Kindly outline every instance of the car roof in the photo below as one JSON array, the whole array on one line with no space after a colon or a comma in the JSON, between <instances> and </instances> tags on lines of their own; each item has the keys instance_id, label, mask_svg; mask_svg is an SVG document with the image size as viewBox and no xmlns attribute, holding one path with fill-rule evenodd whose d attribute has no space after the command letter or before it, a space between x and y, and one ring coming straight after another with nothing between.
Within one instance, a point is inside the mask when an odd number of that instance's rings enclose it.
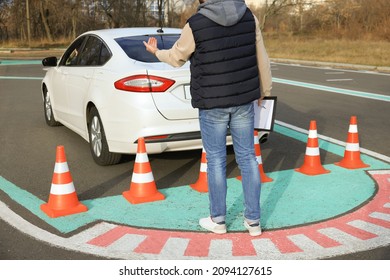
<instances>
[{"instance_id":1,"label":"car roof","mask_svg":"<svg viewBox=\"0 0 390 280\"><path fill-rule=\"evenodd\" d=\"M160 32L161 28L155 27L136 27L132 28L118 28L108 29L94 30L86 32L82 35L90 34L94 34L100 37L107 39L109 38L112 39L130 36L151 35L174 34L179 34L181 33L181 29L177 28L162 28L163 32Z\"/></svg>"}]
</instances>

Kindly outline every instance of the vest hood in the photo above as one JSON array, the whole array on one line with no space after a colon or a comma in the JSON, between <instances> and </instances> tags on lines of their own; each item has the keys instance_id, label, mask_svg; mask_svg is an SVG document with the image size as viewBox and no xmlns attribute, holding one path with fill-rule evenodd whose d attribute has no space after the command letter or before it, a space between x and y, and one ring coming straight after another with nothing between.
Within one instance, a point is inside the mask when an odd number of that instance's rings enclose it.
<instances>
[{"instance_id":1,"label":"vest hood","mask_svg":"<svg viewBox=\"0 0 390 280\"><path fill-rule=\"evenodd\" d=\"M230 26L234 25L239 22L245 13L247 8L244 0L208 0L199 6L198 12L216 23L223 26Z\"/></svg>"}]
</instances>

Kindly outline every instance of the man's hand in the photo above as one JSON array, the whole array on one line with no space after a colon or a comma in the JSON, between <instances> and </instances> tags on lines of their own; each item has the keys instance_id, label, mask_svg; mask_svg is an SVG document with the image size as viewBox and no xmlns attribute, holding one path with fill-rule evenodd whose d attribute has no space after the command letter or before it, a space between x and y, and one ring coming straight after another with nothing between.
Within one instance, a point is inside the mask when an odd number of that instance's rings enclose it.
<instances>
[{"instance_id":1,"label":"man's hand","mask_svg":"<svg viewBox=\"0 0 390 280\"><path fill-rule=\"evenodd\" d=\"M258 101L258 105L259 107L262 106L262 102L264 98L264 96L263 96L259 98Z\"/></svg>"},{"instance_id":2,"label":"man's hand","mask_svg":"<svg viewBox=\"0 0 390 280\"><path fill-rule=\"evenodd\" d=\"M153 37L151 37L149 38L147 44L145 41L143 42L145 46L147 51L155 55L155 54L159 49L157 47L157 39Z\"/></svg>"}]
</instances>

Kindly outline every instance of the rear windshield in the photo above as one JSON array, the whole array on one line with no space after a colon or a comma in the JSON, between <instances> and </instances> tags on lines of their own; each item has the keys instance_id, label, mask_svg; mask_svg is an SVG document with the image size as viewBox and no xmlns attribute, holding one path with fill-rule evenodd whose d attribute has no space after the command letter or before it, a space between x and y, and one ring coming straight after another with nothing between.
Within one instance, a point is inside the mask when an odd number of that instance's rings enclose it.
<instances>
[{"instance_id":1,"label":"rear windshield","mask_svg":"<svg viewBox=\"0 0 390 280\"><path fill-rule=\"evenodd\" d=\"M114 40L121 46L121 47L130 58L138 61L145 62L160 62L155 56L150 53L146 51L143 41L147 42L150 36L146 35L140 36L133 36L118 38ZM162 35L153 35L157 40L157 47L160 49L170 49L173 45L179 38L180 35L176 34L166 34Z\"/></svg>"}]
</instances>

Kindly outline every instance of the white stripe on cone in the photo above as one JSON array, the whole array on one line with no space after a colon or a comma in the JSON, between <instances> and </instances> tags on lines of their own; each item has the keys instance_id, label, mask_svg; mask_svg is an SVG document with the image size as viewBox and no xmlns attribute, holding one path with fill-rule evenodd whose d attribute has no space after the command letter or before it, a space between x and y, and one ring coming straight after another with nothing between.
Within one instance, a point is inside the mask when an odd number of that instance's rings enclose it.
<instances>
[{"instance_id":1,"label":"white stripe on cone","mask_svg":"<svg viewBox=\"0 0 390 280\"><path fill-rule=\"evenodd\" d=\"M151 172L147 173L133 173L132 178L132 182L137 183L149 183L154 181L153 173Z\"/></svg>"},{"instance_id":2,"label":"white stripe on cone","mask_svg":"<svg viewBox=\"0 0 390 280\"><path fill-rule=\"evenodd\" d=\"M360 143L347 143L346 146L346 150L349 151L353 151L355 152L360 151L359 144Z\"/></svg>"},{"instance_id":3,"label":"white stripe on cone","mask_svg":"<svg viewBox=\"0 0 390 280\"><path fill-rule=\"evenodd\" d=\"M66 184L53 184L51 185L51 189L50 193L56 195L63 195L70 194L75 192L75 190L73 182Z\"/></svg>"},{"instance_id":4,"label":"white stripe on cone","mask_svg":"<svg viewBox=\"0 0 390 280\"><path fill-rule=\"evenodd\" d=\"M317 130L309 130L308 138L317 138Z\"/></svg>"},{"instance_id":5,"label":"white stripe on cone","mask_svg":"<svg viewBox=\"0 0 390 280\"><path fill-rule=\"evenodd\" d=\"M65 173L69 171L68 165L67 162L63 162L61 163L55 163L54 172L55 173L59 173L57 174L64 173Z\"/></svg>"},{"instance_id":6,"label":"white stripe on cone","mask_svg":"<svg viewBox=\"0 0 390 280\"><path fill-rule=\"evenodd\" d=\"M358 133L358 128L356 124L352 125L350 125L349 128L349 133Z\"/></svg>"},{"instance_id":7,"label":"white stripe on cone","mask_svg":"<svg viewBox=\"0 0 390 280\"><path fill-rule=\"evenodd\" d=\"M201 163L200 168L200 172L207 172L207 163Z\"/></svg>"},{"instance_id":8,"label":"white stripe on cone","mask_svg":"<svg viewBox=\"0 0 390 280\"><path fill-rule=\"evenodd\" d=\"M148 157L147 153L137 153L136 157L135 162L140 163L144 163L148 162Z\"/></svg>"},{"instance_id":9,"label":"white stripe on cone","mask_svg":"<svg viewBox=\"0 0 390 280\"><path fill-rule=\"evenodd\" d=\"M306 150L306 155L311 156L318 156L320 155L319 150L319 148L318 147L314 148L310 147L307 147Z\"/></svg>"}]
</instances>

